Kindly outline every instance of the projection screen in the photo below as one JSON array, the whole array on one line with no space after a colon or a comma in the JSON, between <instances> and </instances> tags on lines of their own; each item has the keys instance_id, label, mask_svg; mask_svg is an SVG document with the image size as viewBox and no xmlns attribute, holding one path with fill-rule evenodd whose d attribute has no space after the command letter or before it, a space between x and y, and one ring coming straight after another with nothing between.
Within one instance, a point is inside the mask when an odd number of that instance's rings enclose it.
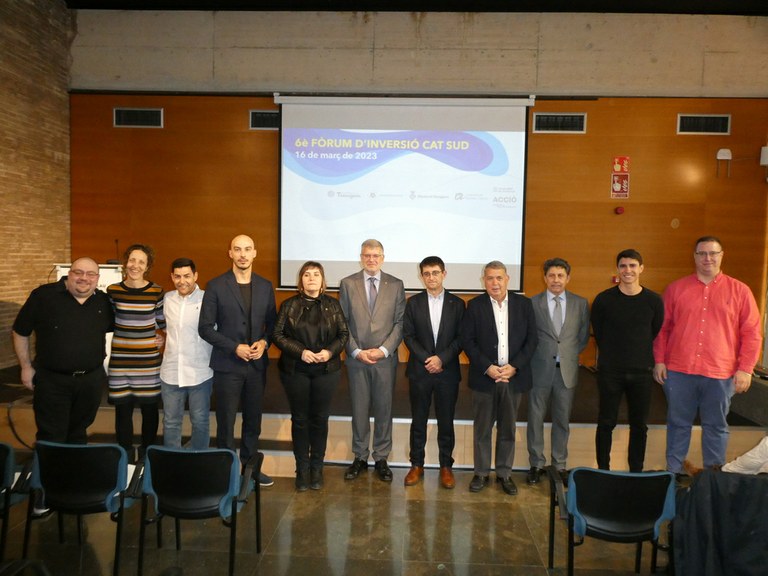
<instances>
[{"instance_id":1,"label":"projection screen","mask_svg":"<svg viewBox=\"0 0 768 576\"><path fill-rule=\"evenodd\" d=\"M360 245L364 239L375 238L384 244L385 259L383 270L402 279L408 291L422 288L417 264L426 256L439 255L447 264L446 288L456 291L481 291L482 266L493 259L505 262L510 276L509 289L522 290L527 107L534 104L533 98L407 98L319 97L274 95L281 108L280 287L296 287L298 269L308 259L322 262L329 288L338 287L340 279L359 270Z\"/></svg>"}]
</instances>

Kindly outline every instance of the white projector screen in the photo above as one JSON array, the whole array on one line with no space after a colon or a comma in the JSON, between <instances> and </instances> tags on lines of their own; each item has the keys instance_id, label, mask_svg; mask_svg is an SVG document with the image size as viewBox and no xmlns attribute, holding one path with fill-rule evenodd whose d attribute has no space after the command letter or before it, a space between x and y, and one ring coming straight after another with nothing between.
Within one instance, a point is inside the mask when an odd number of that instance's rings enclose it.
<instances>
[{"instance_id":1,"label":"white projector screen","mask_svg":"<svg viewBox=\"0 0 768 576\"><path fill-rule=\"evenodd\" d=\"M298 270L307 259L323 263L329 288L336 288L342 278L359 270L360 244L370 237L383 242L385 257L383 270L402 279L408 291L422 288L417 264L426 256L437 255L445 261L448 273L444 286L455 291L482 291L482 266L492 260L504 261L510 275L509 289L522 290L522 274L527 106L533 105L533 99L499 99L295 97L275 95L275 100L281 107L280 287L296 287Z\"/></svg>"}]
</instances>

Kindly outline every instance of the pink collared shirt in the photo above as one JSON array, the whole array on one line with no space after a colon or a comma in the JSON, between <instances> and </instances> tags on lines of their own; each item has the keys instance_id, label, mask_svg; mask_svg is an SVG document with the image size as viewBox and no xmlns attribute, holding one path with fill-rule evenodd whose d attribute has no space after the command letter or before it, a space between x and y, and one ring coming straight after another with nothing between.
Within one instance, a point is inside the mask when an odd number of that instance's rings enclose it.
<instances>
[{"instance_id":1,"label":"pink collared shirt","mask_svg":"<svg viewBox=\"0 0 768 576\"><path fill-rule=\"evenodd\" d=\"M684 277L670 284L664 292L665 316L662 328L654 342L654 354L656 363L664 363L668 370L720 379L730 378L739 370L751 373L759 357L761 340L759 312L753 295L747 285L727 275L720 273L708 284L701 283L696 274Z\"/></svg>"}]
</instances>

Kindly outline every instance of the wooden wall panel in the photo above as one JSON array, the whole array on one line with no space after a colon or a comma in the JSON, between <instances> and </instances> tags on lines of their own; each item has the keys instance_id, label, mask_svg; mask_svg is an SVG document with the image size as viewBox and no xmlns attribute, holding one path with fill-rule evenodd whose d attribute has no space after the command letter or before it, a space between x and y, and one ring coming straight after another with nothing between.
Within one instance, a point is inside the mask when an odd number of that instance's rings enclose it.
<instances>
[{"instance_id":1,"label":"wooden wall panel","mask_svg":"<svg viewBox=\"0 0 768 576\"><path fill-rule=\"evenodd\" d=\"M275 109L271 98L186 96L102 95L72 94L72 167L73 253L92 255L101 261L115 257L115 240L123 251L131 242L147 242L156 249L157 259L153 279L169 288L168 267L173 259L180 256L191 256L198 265L202 285L228 268L227 251L230 239L238 233L247 233L256 240L259 252L256 264L257 272L274 281L277 277L278 137L277 131L253 131L248 129L249 109ZM112 109L116 107L163 107L166 126L162 129L112 128Z\"/></svg>"},{"instance_id":2,"label":"wooden wall panel","mask_svg":"<svg viewBox=\"0 0 768 576\"><path fill-rule=\"evenodd\" d=\"M610 285L617 251L633 246L645 256L644 285L661 292L670 281L693 270L692 241L703 234L720 235L726 247L724 270L748 283L765 310L768 194L764 168L758 165L759 150L768 140L768 99L680 99L608 98L587 100L539 100L530 112L587 112L586 135L529 134L528 156L524 288L529 296L544 289L540 265L547 257L562 256L574 266L570 288L590 299ZM199 265L201 285L228 268L227 245L234 234L249 233L258 243L257 271L277 284L279 133L248 130L248 110L274 108L271 97L75 94L72 98L72 255L88 254L102 261L115 257L115 239L122 249L135 240L152 244L159 253L153 279L170 289L167 268L173 258L184 255L194 258ZM677 113L732 114L731 136L677 136ZM162 107L166 113L164 130L112 128L112 107ZM630 198L618 201L609 198L612 157L630 156ZM719 147L733 150L730 178L723 163L718 177L715 155ZM590 364L594 354L591 349L583 358ZM626 209L621 216L613 212L618 205ZM289 294L278 293L278 303Z\"/></svg>"},{"instance_id":3,"label":"wooden wall panel","mask_svg":"<svg viewBox=\"0 0 768 576\"><path fill-rule=\"evenodd\" d=\"M610 285L615 255L619 250L633 246L644 255L646 267L642 280L652 289L661 291L671 280L693 271L692 242L702 234L720 235L727 249L723 269L748 283L763 307L766 285L766 198L768 190L758 156L768 131L768 101L729 99L627 99L538 101L532 112L587 112L587 133L582 135L530 134L528 151L525 290L532 294L542 288L539 264L556 253L568 259L575 268L571 288L590 298ZM676 135L677 113L732 114L732 133L728 135L686 136ZM615 156L630 156L630 198L619 200L610 199L611 160ZM726 163L721 163L719 178L715 156L719 147L732 149L731 177L726 177ZM613 211L620 206L626 210L620 216Z\"/></svg>"}]
</instances>

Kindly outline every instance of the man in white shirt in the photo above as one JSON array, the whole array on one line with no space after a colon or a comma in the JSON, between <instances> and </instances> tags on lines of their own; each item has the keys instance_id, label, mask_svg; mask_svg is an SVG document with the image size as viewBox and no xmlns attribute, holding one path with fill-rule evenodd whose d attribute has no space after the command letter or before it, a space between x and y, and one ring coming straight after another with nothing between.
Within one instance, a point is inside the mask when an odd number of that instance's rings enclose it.
<instances>
[{"instance_id":1,"label":"man in white shirt","mask_svg":"<svg viewBox=\"0 0 768 576\"><path fill-rule=\"evenodd\" d=\"M473 414L473 445L474 475L469 486L470 492L480 492L488 485L492 459L495 454L495 468L496 478L505 493L511 496L517 494L517 488L511 476L515 450L517 412L522 395L532 388L530 363L538 342L538 336L534 311L530 299L508 290L509 276L505 265L499 261L491 261L483 268L483 280L487 292L470 300L462 320L461 333L461 345L470 361L468 383L472 392ZM492 436L494 423L497 429L495 451Z\"/></svg>"},{"instance_id":2,"label":"man in white shirt","mask_svg":"<svg viewBox=\"0 0 768 576\"><path fill-rule=\"evenodd\" d=\"M198 276L194 262L188 258L177 258L171 265L171 278L177 290L166 293L164 302L167 323L166 344L160 373L162 384L164 446L181 448L181 429L186 400L188 400L192 427L191 448L197 450L209 448L210 399L212 387L213 371L209 366L212 346L200 337L198 330L199 317L204 293L196 284Z\"/></svg>"}]
</instances>

